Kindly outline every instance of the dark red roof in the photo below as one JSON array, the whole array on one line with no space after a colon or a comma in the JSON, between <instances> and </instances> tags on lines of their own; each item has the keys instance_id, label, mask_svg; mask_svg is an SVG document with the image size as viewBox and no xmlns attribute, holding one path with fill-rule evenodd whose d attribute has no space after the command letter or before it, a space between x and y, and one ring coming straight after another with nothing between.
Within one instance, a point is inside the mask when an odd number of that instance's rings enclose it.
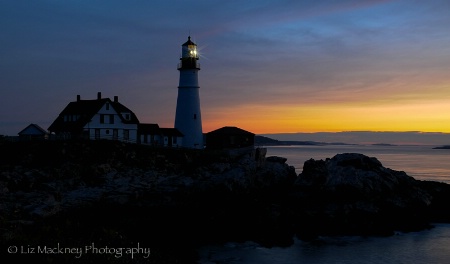
<instances>
[{"instance_id":1,"label":"dark red roof","mask_svg":"<svg viewBox=\"0 0 450 264\"><path fill-rule=\"evenodd\" d=\"M119 113L129 113L130 115L130 119L128 120L124 119L122 115L119 115L122 120L123 123L130 124L139 124L139 121L136 115L128 108L122 104L118 102L113 102L108 98L113 108Z\"/></svg>"},{"instance_id":2,"label":"dark red roof","mask_svg":"<svg viewBox=\"0 0 450 264\"><path fill-rule=\"evenodd\" d=\"M232 135L238 135L249 134L254 135L254 133L241 129L237 127L230 126L226 126L213 131L212 131L206 134L213 134Z\"/></svg>"},{"instance_id":3,"label":"dark red roof","mask_svg":"<svg viewBox=\"0 0 450 264\"><path fill-rule=\"evenodd\" d=\"M129 109L120 103L111 101L109 98L101 98L103 99L89 100L79 100L69 103L63 110L55 120L49 127L48 130L51 132L80 132L87 123L90 122L93 117L102 107L108 101L110 104L117 113L130 113L130 119L128 120L124 119L122 115L119 115L123 123L130 124L138 124L139 121L134 113ZM66 122L64 120L64 116L76 116L78 117L76 121Z\"/></svg>"},{"instance_id":4,"label":"dark red roof","mask_svg":"<svg viewBox=\"0 0 450 264\"><path fill-rule=\"evenodd\" d=\"M160 129L158 124L139 124L138 127L139 134L152 134L150 135L160 134Z\"/></svg>"}]
</instances>

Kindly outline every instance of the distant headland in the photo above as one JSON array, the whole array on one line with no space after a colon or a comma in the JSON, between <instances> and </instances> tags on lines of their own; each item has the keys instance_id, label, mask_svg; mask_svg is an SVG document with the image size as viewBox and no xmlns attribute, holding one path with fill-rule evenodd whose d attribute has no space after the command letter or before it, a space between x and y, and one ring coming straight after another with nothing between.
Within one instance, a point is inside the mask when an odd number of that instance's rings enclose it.
<instances>
[{"instance_id":1,"label":"distant headland","mask_svg":"<svg viewBox=\"0 0 450 264\"><path fill-rule=\"evenodd\" d=\"M446 145L442 146L433 148L434 149L450 149L450 145Z\"/></svg>"},{"instance_id":2,"label":"distant headland","mask_svg":"<svg viewBox=\"0 0 450 264\"><path fill-rule=\"evenodd\" d=\"M273 139L268 137L255 135L255 145L266 146L274 146L301 145L321 146L330 145L357 145L355 144L351 144L339 142L327 142L307 141L303 141L283 140L279 140Z\"/></svg>"},{"instance_id":3,"label":"distant headland","mask_svg":"<svg viewBox=\"0 0 450 264\"><path fill-rule=\"evenodd\" d=\"M303 132L293 133L281 133L263 134L259 133L258 135L275 139L281 141L325 142L341 142L347 144L360 144L364 145L377 144L406 145L424 145L437 146L445 144L450 141L450 133L434 132L407 131L403 132L377 131L344 131L342 132L319 132L307 133Z\"/></svg>"}]
</instances>

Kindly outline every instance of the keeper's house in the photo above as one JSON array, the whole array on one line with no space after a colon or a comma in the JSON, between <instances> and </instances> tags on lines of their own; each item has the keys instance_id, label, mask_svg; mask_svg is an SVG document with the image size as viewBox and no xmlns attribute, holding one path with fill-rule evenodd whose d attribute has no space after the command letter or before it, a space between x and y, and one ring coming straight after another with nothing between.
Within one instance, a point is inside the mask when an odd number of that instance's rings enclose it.
<instances>
[{"instance_id":1,"label":"keeper's house","mask_svg":"<svg viewBox=\"0 0 450 264\"><path fill-rule=\"evenodd\" d=\"M120 103L116 95L113 101L108 98L101 98L101 93L99 92L96 100L81 100L79 95L77 95L77 100L69 103L49 127L48 131L60 139L69 138L102 139L110 139L136 143L138 140L138 129L139 121L135 114L129 109Z\"/></svg>"},{"instance_id":2,"label":"keeper's house","mask_svg":"<svg viewBox=\"0 0 450 264\"><path fill-rule=\"evenodd\" d=\"M128 108L119 102L117 96L114 96L114 100L107 98L102 98L100 91L95 100L81 100L80 95L77 95L77 100L69 103L54 121L48 129L51 138L62 139L87 139L96 140L101 139L116 140L125 142L136 143L147 145L171 147L182 147L183 139L184 135L176 128L160 128L158 124L148 124L140 123L136 115ZM23 131L29 131L29 129Z\"/></svg>"}]
</instances>

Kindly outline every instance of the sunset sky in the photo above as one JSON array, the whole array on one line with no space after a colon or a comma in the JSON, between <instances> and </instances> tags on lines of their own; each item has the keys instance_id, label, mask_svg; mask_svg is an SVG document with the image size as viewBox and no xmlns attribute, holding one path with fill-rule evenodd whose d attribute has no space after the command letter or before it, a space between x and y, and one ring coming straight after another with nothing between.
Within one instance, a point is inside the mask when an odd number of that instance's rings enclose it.
<instances>
[{"instance_id":1,"label":"sunset sky","mask_svg":"<svg viewBox=\"0 0 450 264\"><path fill-rule=\"evenodd\" d=\"M363 0L305 0L301 1L252 0L240 1L206 0L201 1L139 0L49 0L29 1L1 0L0 5L0 88L0 135L15 135L30 123L36 123L46 129L66 105L80 94L82 99L95 99L98 91L107 97L119 96L119 101L131 109L143 123L157 123L162 127L173 127L179 74L177 70L181 48L189 34L199 47L201 68L199 75L203 130L207 132L225 126L237 126L257 134L305 132L372 131L397 131L450 132L450 0L405 0L401 1Z\"/></svg>"}]
</instances>

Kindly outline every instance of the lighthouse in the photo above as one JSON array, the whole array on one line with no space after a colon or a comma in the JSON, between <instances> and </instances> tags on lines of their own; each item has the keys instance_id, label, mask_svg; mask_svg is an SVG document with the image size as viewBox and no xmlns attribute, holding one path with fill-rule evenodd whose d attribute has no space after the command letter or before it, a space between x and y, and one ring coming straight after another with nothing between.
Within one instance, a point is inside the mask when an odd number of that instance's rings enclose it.
<instances>
[{"instance_id":1,"label":"lighthouse","mask_svg":"<svg viewBox=\"0 0 450 264\"><path fill-rule=\"evenodd\" d=\"M180 73L177 100L175 122L175 128L179 130L184 135L182 147L193 148L203 148L203 138L201 114L198 77L198 71L200 70L199 57L197 50L197 45L193 42L192 42L189 35L187 42L182 45L182 52L178 69Z\"/></svg>"}]
</instances>

